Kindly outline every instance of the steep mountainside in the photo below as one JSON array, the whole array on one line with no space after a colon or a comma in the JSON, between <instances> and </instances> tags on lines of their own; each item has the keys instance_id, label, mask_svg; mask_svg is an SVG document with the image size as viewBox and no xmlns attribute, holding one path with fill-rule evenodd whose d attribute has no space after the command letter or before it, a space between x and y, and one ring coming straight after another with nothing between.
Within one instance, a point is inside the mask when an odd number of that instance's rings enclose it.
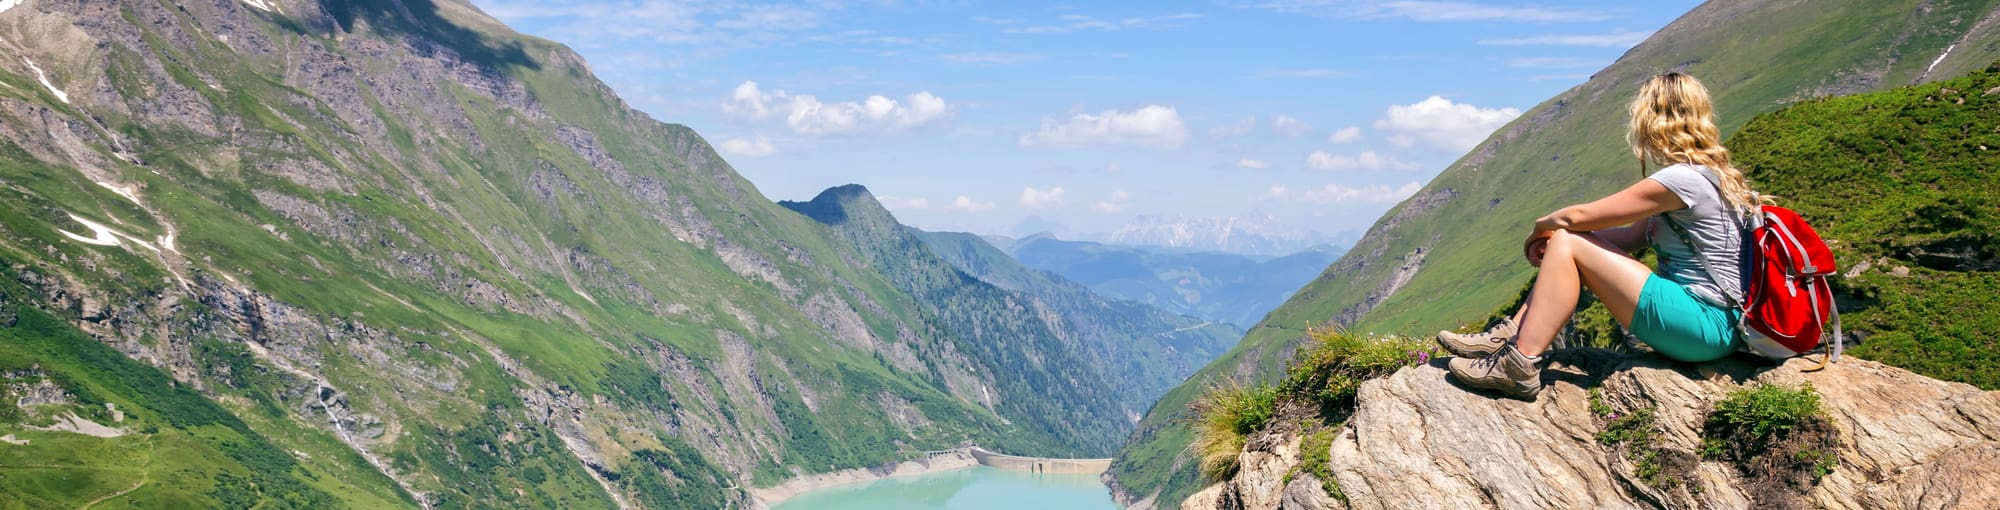
<instances>
[{"instance_id":1,"label":"steep mountainside","mask_svg":"<svg viewBox=\"0 0 2000 510\"><path fill-rule=\"evenodd\" d=\"M1013 242L1006 250L1023 264L1067 277L1104 294L1137 301L1171 311L1237 325L1255 324L1340 256L1344 249L1325 247L1315 248L1276 258L1265 259L1230 253L1169 251L1057 239L1049 236L1031 236Z\"/></svg>"},{"instance_id":2,"label":"steep mountainside","mask_svg":"<svg viewBox=\"0 0 2000 510\"><path fill-rule=\"evenodd\" d=\"M932 251L916 234L898 222L866 189L856 184L828 189L810 201L779 203L821 222L851 243L866 262L901 290L917 298L922 309L936 318L934 326L963 341L958 349L984 366L1011 376L992 389L997 397L989 404L1029 429L1049 431L1072 447L1077 456L1100 457L1111 453L1145 406L1223 348L1223 339L1206 332L1187 338L1160 337L1166 325L1144 322L1118 324L1140 331L1105 331L1105 318L1079 317L1075 295L1067 301L1052 300L1026 290L1009 290L966 273ZM1201 351L1198 358L1182 358L1174 352L1172 340L1198 340Z\"/></svg>"},{"instance_id":3,"label":"steep mountainside","mask_svg":"<svg viewBox=\"0 0 2000 510\"><path fill-rule=\"evenodd\" d=\"M741 507L745 491L803 473L874 465L969 440L1012 453L1060 455L1101 450L1130 423L1110 390L1050 402L1039 390L1058 369L1016 372L1022 361L1068 360L1074 349L1043 330L993 343L946 326L959 323L883 275L843 236L765 199L690 129L653 120L622 103L569 49L517 34L459 0L260 0L87 2L28 0L0 5L0 187L0 389L10 404L0 406L0 507L83 506L99 498L145 507ZM1075 429L1036 427L1072 417Z\"/></svg>"},{"instance_id":4,"label":"steep mountainside","mask_svg":"<svg viewBox=\"0 0 2000 510\"><path fill-rule=\"evenodd\" d=\"M1026 267L974 234L912 231L928 248L960 270L997 287L1032 298L1040 306L1046 306L1062 318L1062 329L1073 333L1110 364L1103 368L1115 376L1132 405L1131 414L1136 417L1161 395L1241 339L1242 330L1228 324L1175 314L1138 302L1103 297L1084 286L1055 274Z\"/></svg>"},{"instance_id":5,"label":"steep mountainside","mask_svg":"<svg viewBox=\"0 0 2000 510\"><path fill-rule=\"evenodd\" d=\"M1603 195L1640 177L1622 137L1626 104L1642 77L1668 70L1688 72L1704 80L1716 97L1724 131L1733 132L1757 114L1814 97L1860 92L1957 76L2000 58L2000 12L1993 1L1820 2L1708 2L1669 25L1586 82L1534 108L1493 135L1407 201L1390 210L1352 250L1248 333L1244 341L1157 403L1113 470L1134 498L1161 493L1160 502L1171 504L1192 490L1193 468L1178 454L1192 437L1177 421L1202 385L1221 378L1271 379L1311 325L1333 323L1361 331L1425 333L1478 320L1516 296L1532 269L1511 256L1495 256L1492 247L1515 247L1531 219L1557 207Z\"/></svg>"},{"instance_id":6,"label":"steep mountainside","mask_svg":"<svg viewBox=\"0 0 2000 510\"><path fill-rule=\"evenodd\" d=\"M1426 341L1360 343L1360 339L1322 334L1295 358L1264 422L1247 428L1238 450L1215 452L1217 460L1233 460L1239 471L1189 498L1183 508L1546 507L1991 508L2000 503L2000 472L1989 467L2000 451L2000 394L1994 373L2000 313L1986 303L2000 293L1994 241L2000 192L1989 172L2000 163L2000 61L1970 76L1883 92L1808 101L1756 118L1729 140L1755 183L1809 217L1847 267L1837 284L1848 329L1862 343L1825 371L1808 372L1811 361L1795 359L1775 367L1747 356L1697 366L1597 349L1556 350L1550 385L1534 404L1495 399L1453 387L1430 356L1402 356L1402 349L1437 350ZM1356 365L1381 364L1381 350L1392 351L1381 379L1357 385L1320 383L1327 373L1354 374ZM1208 407L1201 423L1230 414ZM1283 410L1313 407L1318 399L1319 413L1288 413ZM1203 428L1204 436L1239 431Z\"/></svg>"}]
</instances>

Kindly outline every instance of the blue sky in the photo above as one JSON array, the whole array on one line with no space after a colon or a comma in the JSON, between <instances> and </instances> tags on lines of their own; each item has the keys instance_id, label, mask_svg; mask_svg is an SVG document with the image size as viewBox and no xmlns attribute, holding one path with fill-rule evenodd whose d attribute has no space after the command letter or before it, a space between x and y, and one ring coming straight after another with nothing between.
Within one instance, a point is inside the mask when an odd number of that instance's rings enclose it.
<instances>
[{"instance_id":1,"label":"blue sky","mask_svg":"<svg viewBox=\"0 0 2000 510\"><path fill-rule=\"evenodd\" d=\"M928 229L1005 233L1032 215L1084 232L1108 232L1140 215L1221 216L1268 215L1287 225L1330 233L1361 230L1506 121L1583 79L1698 3L1693 1L1583 2L1300 0L1169 2L814 1L761 3L695 0L473 0L480 8L524 32L566 43L588 58L594 71L632 104L661 120L689 125L722 150L727 160L773 200L805 200L828 186L866 184L905 223Z\"/></svg>"}]
</instances>

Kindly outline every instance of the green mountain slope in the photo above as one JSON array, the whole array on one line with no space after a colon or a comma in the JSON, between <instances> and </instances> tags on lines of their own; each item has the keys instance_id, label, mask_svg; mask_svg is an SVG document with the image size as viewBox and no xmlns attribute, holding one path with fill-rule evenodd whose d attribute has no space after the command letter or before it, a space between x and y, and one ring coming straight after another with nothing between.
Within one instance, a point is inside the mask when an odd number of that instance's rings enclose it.
<instances>
[{"instance_id":1,"label":"green mountain slope","mask_svg":"<svg viewBox=\"0 0 2000 510\"><path fill-rule=\"evenodd\" d=\"M1053 310L1061 319L1060 328L1080 338L1106 365L1101 367L1116 379L1131 415L1136 416L1160 396L1240 339L1243 331L1231 325L1172 313L1139 302L1107 298L1059 275L1027 267L975 234L912 231L930 250L960 270L994 286L1032 298L1039 305Z\"/></svg>"},{"instance_id":2,"label":"green mountain slope","mask_svg":"<svg viewBox=\"0 0 2000 510\"><path fill-rule=\"evenodd\" d=\"M1763 2L1708 2L1676 20L1587 81L1529 110L1456 162L1414 196L1388 211L1340 260L1251 329L1241 343L1155 404L1113 471L1129 489L1128 500L1160 493L1159 502L1171 506L1192 490L1192 467L1178 454L1190 437L1177 421L1201 386L1226 376L1271 381L1312 324L1342 324L1355 331L1422 334L1479 320L1515 297L1532 270L1511 254L1531 219L1563 205L1596 198L1639 178L1638 168L1624 142L1625 108L1639 78L1665 71L1683 71L1701 78L1715 95L1724 131L1730 134L1757 114L1814 97L1861 92L1949 76L1930 73L1978 68L2000 56L2000 15L1993 1L1837 3Z\"/></svg>"},{"instance_id":3,"label":"green mountain slope","mask_svg":"<svg viewBox=\"0 0 2000 510\"><path fill-rule=\"evenodd\" d=\"M2000 313L1989 304L2000 291L2000 183L1991 173L2000 166L2000 62L1970 76L1884 92L1810 101L1756 118L1730 140L1746 173L1761 191L1785 198L1781 203L1805 215L1833 248L1846 276L1837 280L1845 328L1861 341L1849 353L1898 366L1935 378L1968 383L1987 389L2000 388Z\"/></svg>"},{"instance_id":4,"label":"green mountain slope","mask_svg":"<svg viewBox=\"0 0 2000 510\"><path fill-rule=\"evenodd\" d=\"M515 33L460 0L193 2L138 1L110 3L25 2L0 14L0 172L0 266L7 278L0 301L19 318L0 330L0 367L9 403L46 380L76 403L0 408L0 433L31 439L0 451L11 459L78 459L68 468L0 464L0 498L27 506L105 504L223 507L260 499L264 506L658 508L745 506L749 489L807 473L880 464L968 440L1020 454L1057 454L1105 448L1099 437L1130 426L1115 397L1081 396L1039 408L1001 406L1038 399L1041 382L1005 369L1004 359L1042 356L1025 343L981 344L955 335L935 309L871 267L847 239L764 198L689 128L657 122L625 105L566 47ZM102 402L130 410L124 436L108 439L39 430L74 411L103 424ZM1035 427L1053 416L1094 416L1095 436ZM71 467L101 470L92 486L77 485ZM98 363L110 351L144 363Z\"/></svg>"},{"instance_id":5,"label":"green mountain slope","mask_svg":"<svg viewBox=\"0 0 2000 510\"><path fill-rule=\"evenodd\" d=\"M1026 266L1051 271L1090 287L1102 294L1133 300L1174 312L1239 325L1255 324L1345 252L1337 248L1319 248L1265 260L1237 254L1198 252L1173 252L1079 241L1066 241L1046 236L1033 236L1013 242L1006 250Z\"/></svg>"}]
</instances>

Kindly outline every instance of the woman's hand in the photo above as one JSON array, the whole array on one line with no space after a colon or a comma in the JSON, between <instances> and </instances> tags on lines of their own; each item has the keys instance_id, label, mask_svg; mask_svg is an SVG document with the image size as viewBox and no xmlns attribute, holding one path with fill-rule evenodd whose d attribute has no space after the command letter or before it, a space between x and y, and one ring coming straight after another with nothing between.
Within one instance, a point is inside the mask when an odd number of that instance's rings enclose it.
<instances>
[{"instance_id":1,"label":"woman's hand","mask_svg":"<svg viewBox=\"0 0 2000 510\"><path fill-rule=\"evenodd\" d=\"M1524 256L1530 265L1539 268L1546 253L1549 239L1555 234L1555 230L1544 230L1538 227L1529 236L1524 242Z\"/></svg>"}]
</instances>

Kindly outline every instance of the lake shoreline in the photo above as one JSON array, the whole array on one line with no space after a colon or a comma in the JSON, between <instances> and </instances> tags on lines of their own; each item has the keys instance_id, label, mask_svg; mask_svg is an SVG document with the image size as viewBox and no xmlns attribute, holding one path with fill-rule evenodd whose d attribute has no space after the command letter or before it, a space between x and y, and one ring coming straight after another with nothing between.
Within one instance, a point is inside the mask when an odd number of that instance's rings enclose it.
<instances>
[{"instance_id":1,"label":"lake shoreline","mask_svg":"<svg viewBox=\"0 0 2000 510\"><path fill-rule=\"evenodd\" d=\"M751 488L749 492L753 509L768 509L784 501L808 492L845 485L895 478L946 472L972 468L980 465L968 449L962 448L930 455L924 458L870 468L857 468L795 477L771 487L763 488Z\"/></svg>"}]
</instances>

